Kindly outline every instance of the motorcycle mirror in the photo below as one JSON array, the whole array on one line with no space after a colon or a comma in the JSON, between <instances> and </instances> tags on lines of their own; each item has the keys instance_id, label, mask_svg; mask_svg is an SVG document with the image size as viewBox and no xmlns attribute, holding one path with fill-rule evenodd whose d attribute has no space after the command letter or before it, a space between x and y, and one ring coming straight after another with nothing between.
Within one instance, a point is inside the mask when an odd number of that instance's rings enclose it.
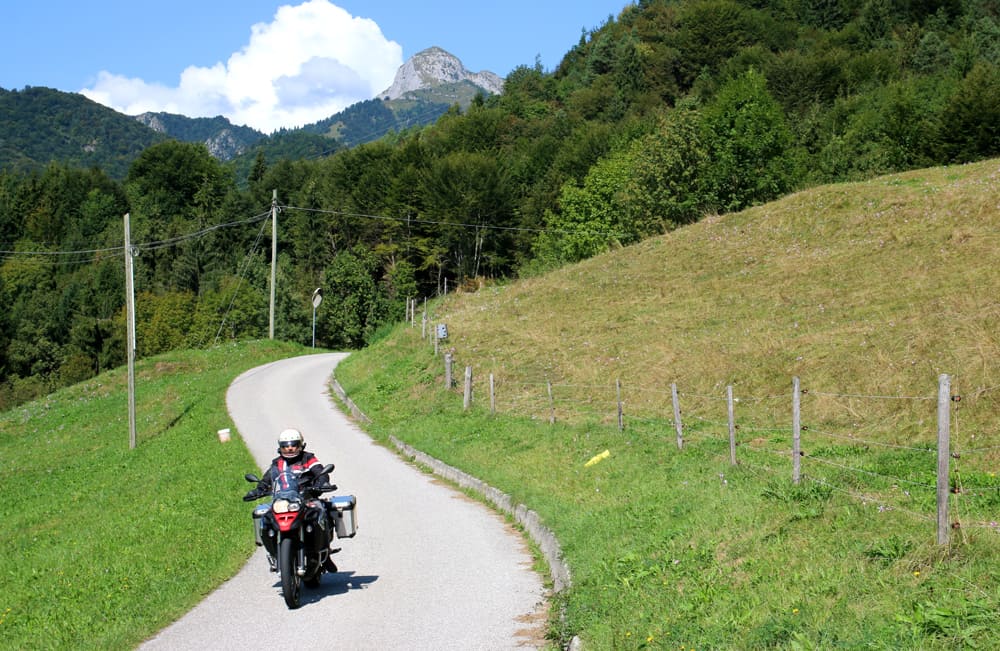
<instances>
[{"instance_id":1,"label":"motorcycle mirror","mask_svg":"<svg viewBox=\"0 0 1000 651\"><path fill-rule=\"evenodd\" d=\"M327 474L333 471L335 466L331 463L332 464L327 464L323 469L321 474Z\"/></svg>"},{"instance_id":2,"label":"motorcycle mirror","mask_svg":"<svg viewBox=\"0 0 1000 651\"><path fill-rule=\"evenodd\" d=\"M256 483L260 481L257 476L251 473L247 473L245 476L246 481Z\"/></svg>"}]
</instances>

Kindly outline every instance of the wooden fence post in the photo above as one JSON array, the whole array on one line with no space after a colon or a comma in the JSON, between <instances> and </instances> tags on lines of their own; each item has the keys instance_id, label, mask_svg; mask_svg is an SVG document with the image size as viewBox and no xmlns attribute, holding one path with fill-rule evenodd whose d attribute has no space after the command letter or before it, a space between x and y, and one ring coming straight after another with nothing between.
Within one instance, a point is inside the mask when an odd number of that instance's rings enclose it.
<instances>
[{"instance_id":1,"label":"wooden fence post","mask_svg":"<svg viewBox=\"0 0 1000 651\"><path fill-rule=\"evenodd\" d=\"M549 401L550 409L550 418L549 420L550 424L554 424L555 420L555 414L553 394L552 385L550 380L547 380L547 389Z\"/></svg>"},{"instance_id":2,"label":"wooden fence post","mask_svg":"<svg viewBox=\"0 0 1000 651\"><path fill-rule=\"evenodd\" d=\"M732 385L727 385L727 403L730 455L731 465L737 465L736 452L735 430L733 389Z\"/></svg>"},{"instance_id":3,"label":"wooden fence post","mask_svg":"<svg viewBox=\"0 0 1000 651\"><path fill-rule=\"evenodd\" d=\"M621 383L619 378L616 381L617 414L619 432L622 432L624 428L623 411L623 407L621 395Z\"/></svg>"},{"instance_id":4,"label":"wooden fence post","mask_svg":"<svg viewBox=\"0 0 1000 651\"><path fill-rule=\"evenodd\" d=\"M950 377L946 374L941 374L939 378L938 407L937 480L937 544L942 545L949 543L948 503L950 488L949 474L950 454L950 422L951 382Z\"/></svg>"},{"instance_id":5,"label":"wooden fence post","mask_svg":"<svg viewBox=\"0 0 1000 651\"><path fill-rule=\"evenodd\" d=\"M675 427L676 431L677 445L678 449L682 449L683 445L683 432L677 387L676 383L672 383L671 386L673 409Z\"/></svg>"},{"instance_id":6,"label":"wooden fence post","mask_svg":"<svg viewBox=\"0 0 1000 651\"><path fill-rule=\"evenodd\" d=\"M489 382L490 404L490 411L491 415L495 414L496 410L495 403L495 382L493 373L489 373Z\"/></svg>"},{"instance_id":7,"label":"wooden fence post","mask_svg":"<svg viewBox=\"0 0 1000 651\"><path fill-rule=\"evenodd\" d=\"M466 366L465 373L464 393L463 400L463 408L466 412L470 408L472 400L472 366Z\"/></svg>"},{"instance_id":8,"label":"wooden fence post","mask_svg":"<svg viewBox=\"0 0 1000 651\"><path fill-rule=\"evenodd\" d=\"M799 377L793 377L793 444L792 448L793 464L793 483L798 484L800 480L800 434L801 430L800 411L800 399L801 393Z\"/></svg>"},{"instance_id":9,"label":"wooden fence post","mask_svg":"<svg viewBox=\"0 0 1000 651\"><path fill-rule=\"evenodd\" d=\"M445 387L450 390L452 386L452 354L449 352L445 354Z\"/></svg>"}]
</instances>

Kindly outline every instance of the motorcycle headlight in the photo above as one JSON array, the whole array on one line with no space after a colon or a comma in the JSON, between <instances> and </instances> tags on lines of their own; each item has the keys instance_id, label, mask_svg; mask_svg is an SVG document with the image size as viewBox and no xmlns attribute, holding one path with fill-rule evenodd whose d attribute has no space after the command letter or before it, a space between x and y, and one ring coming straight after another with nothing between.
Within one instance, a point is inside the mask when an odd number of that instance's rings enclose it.
<instances>
[{"instance_id":1,"label":"motorcycle headlight","mask_svg":"<svg viewBox=\"0 0 1000 651\"><path fill-rule=\"evenodd\" d=\"M300 507L299 503L283 499L278 499L273 502L272 508L275 513L282 513L298 511Z\"/></svg>"}]
</instances>

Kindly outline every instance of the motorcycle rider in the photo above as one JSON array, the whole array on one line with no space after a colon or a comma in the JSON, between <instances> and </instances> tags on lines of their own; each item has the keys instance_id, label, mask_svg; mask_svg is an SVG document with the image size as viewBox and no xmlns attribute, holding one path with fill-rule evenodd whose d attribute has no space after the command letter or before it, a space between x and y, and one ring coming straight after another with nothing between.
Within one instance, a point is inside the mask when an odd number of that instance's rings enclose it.
<instances>
[{"instance_id":1,"label":"motorcycle rider","mask_svg":"<svg viewBox=\"0 0 1000 651\"><path fill-rule=\"evenodd\" d=\"M278 437L278 456L274 458L255 488L246 493L243 501L252 501L271 494L273 489L273 483L282 471L293 470L303 474L320 472L323 466L314 454L305 450L306 445L303 435L298 429L289 428L281 431ZM276 553L273 539L264 536L263 540L268 556L269 563L274 570ZM315 478L315 484L319 486L331 484L329 473L324 473ZM336 573L336 566L328 559L328 570Z\"/></svg>"},{"instance_id":2,"label":"motorcycle rider","mask_svg":"<svg viewBox=\"0 0 1000 651\"><path fill-rule=\"evenodd\" d=\"M302 434L298 429L290 428L282 431L278 437L278 456L273 459L270 466L258 483L256 488L248 492L244 499L248 502L271 493L274 479L284 470L290 469L304 473L310 471L314 466L318 469L323 467L314 454L305 450L306 445ZM317 478L317 484L321 485L330 484L329 474L324 474Z\"/></svg>"}]
</instances>

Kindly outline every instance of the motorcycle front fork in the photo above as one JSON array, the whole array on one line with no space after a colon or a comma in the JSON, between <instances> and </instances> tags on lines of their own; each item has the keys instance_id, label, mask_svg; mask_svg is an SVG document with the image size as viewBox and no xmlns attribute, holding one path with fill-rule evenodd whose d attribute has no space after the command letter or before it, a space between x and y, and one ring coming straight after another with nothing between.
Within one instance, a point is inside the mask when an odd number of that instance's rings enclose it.
<instances>
[{"instance_id":1,"label":"motorcycle front fork","mask_svg":"<svg viewBox=\"0 0 1000 651\"><path fill-rule=\"evenodd\" d=\"M299 576L305 576L307 569L307 564L305 552L305 543L303 539L303 535L301 529L299 531L300 544L297 551L295 573ZM324 566L331 558L334 551L340 551L340 549L333 550L329 549L319 551L319 562L320 566ZM267 551L268 561L272 571L277 571L277 559ZM276 548L280 544L280 540L276 540Z\"/></svg>"},{"instance_id":2,"label":"motorcycle front fork","mask_svg":"<svg viewBox=\"0 0 1000 651\"><path fill-rule=\"evenodd\" d=\"M303 577L306 573L306 567L307 567L305 555L304 542L300 540L300 544L298 548L296 567L296 574Z\"/></svg>"}]
</instances>

